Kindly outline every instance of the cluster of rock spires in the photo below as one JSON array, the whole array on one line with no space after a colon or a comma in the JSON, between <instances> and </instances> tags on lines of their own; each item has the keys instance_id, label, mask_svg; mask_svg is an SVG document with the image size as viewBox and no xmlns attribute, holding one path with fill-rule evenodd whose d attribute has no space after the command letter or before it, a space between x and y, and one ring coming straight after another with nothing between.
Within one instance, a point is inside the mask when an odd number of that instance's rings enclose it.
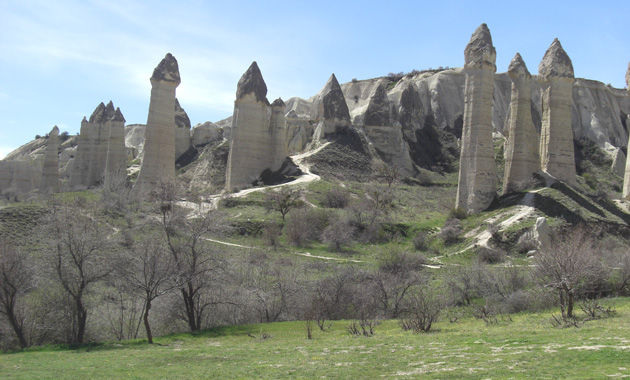
<instances>
[{"instance_id":1,"label":"cluster of rock spires","mask_svg":"<svg viewBox=\"0 0 630 380\"><path fill-rule=\"evenodd\" d=\"M569 184L575 184L576 178L573 148L573 138L586 136L611 152L616 173L624 176L623 197L630 198L630 163L620 148L628 138L625 119L630 112L630 97L597 82L574 78L572 63L556 38L539 65L539 75L533 78L518 52L505 74L496 74L496 53L488 27L483 23L473 34L465 50L465 68L413 74L394 80L386 77L340 84L333 73L320 92L309 99L267 100L267 86L255 61L238 82L233 118L214 124L207 121L191 130L190 120L176 98L176 89L181 80L177 61L169 52L153 71L151 97L146 127L139 124L126 127L123 115L112 103L100 104L89 118L82 121L80 135L60 145L57 129L53 129L46 140L33 143L37 159L12 153L9 160L0 161L0 191L26 192L37 189L45 193L119 183L136 170L127 165L130 158L139 158L142 162L134 189L135 194L145 195L159 183L173 181L177 159L205 159L201 151L211 140L230 147L225 150L225 188L230 191L258 183L263 172L279 170L289 155L303 151L310 146L351 132L360 136L369 155L397 168L403 176L413 176L434 156L440 153L435 131L448 130L458 137L461 129L460 170L456 206L471 213L485 209L496 196L497 183L492 132L506 136L503 194L528 188L534 173L543 171ZM192 176L207 176L208 169L198 165L190 171ZM630 66L625 80L630 80Z\"/></svg>"},{"instance_id":2,"label":"cluster of rock spires","mask_svg":"<svg viewBox=\"0 0 630 380\"><path fill-rule=\"evenodd\" d=\"M539 65L539 74L545 86L542 99L543 114L540 139L534 127L531 114L531 75L518 52L509 65L508 73L512 82L510 108L505 155L505 171L503 193L524 190L532 180L533 174L540 170L557 179L572 185L576 185L576 174L573 144L574 138L571 125L572 93L574 74L571 61L558 40L554 39ZM475 213L486 209L495 197L496 187L495 166L492 133L492 107L494 90L495 52L487 25L483 23L473 34L465 52L466 64L464 68L466 79L464 100L465 104L461 145L460 166L456 207L470 213ZM534 144L540 140L539 151Z\"/></svg>"}]
</instances>

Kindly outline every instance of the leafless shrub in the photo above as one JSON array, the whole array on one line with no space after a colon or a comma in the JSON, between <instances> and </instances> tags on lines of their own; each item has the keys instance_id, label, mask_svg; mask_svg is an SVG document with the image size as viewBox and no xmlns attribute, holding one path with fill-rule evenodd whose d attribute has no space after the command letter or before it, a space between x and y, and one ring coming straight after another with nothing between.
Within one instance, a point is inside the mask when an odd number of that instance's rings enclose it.
<instances>
[{"instance_id":1,"label":"leafless shrub","mask_svg":"<svg viewBox=\"0 0 630 380\"><path fill-rule=\"evenodd\" d=\"M322 233L321 240L325 243L329 244L330 249L341 252L345 246L352 242L355 229L347 220L341 218L336 220L327 226Z\"/></svg>"},{"instance_id":2,"label":"leafless shrub","mask_svg":"<svg viewBox=\"0 0 630 380\"><path fill-rule=\"evenodd\" d=\"M480 262L490 264L496 264L505 261L506 256L505 252L501 249L497 248L493 248L484 246L481 246L476 249L477 256L477 260Z\"/></svg>"},{"instance_id":3,"label":"leafless shrub","mask_svg":"<svg viewBox=\"0 0 630 380\"><path fill-rule=\"evenodd\" d=\"M437 320L444 307L444 303L443 299L430 289L426 287L421 287L408 298L406 302L404 317L400 319L400 323L403 330L411 330L416 333L425 332L429 332L433 325Z\"/></svg>"},{"instance_id":4,"label":"leafless shrub","mask_svg":"<svg viewBox=\"0 0 630 380\"><path fill-rule=\"evenodd\" d=\"M440 232L439 236L443 240L445 244L452 244L459 241L462 232L462 228L460 220L455 218L451 218L446 221Z\"/></svg>"},{"instance_id":5,"label":"leafless shrub","mask_svg":"<svg viewBox=\"0 0 630 380\"><path fill-rule=\"evenodd\" d=\"M346 328L349 334L355 336L359 336L370 337L374 335L374 331L375 327L381 323L379 321L372 319L362 319L360 320L353 320Z\"/></svg>"},{"instance_id":6,"label":"leafless shrub","mask_svg":"<svg viewBox=\"0 0 630 380\"><path fill-rule=\"evenodd\" d=\"M323 201L325 207L343 209L349 204L350 200L350 193L346 190L340 187L336 187L331 189L326 193L324 199L324 203Z\"/></svg>"},{"instance_id":7,"label":"leafless shrub","mask_svg":"<svg viewBox=\"0 0 630 380\"><path fill-rule=\"evenodd\" d=\"M574 302L579 293L589 289L602 278L602 265L594 254L593 245L593 235L584 227L578 227L569 231L556 242L553 247L538 253L535 257L535 274L543 286L556 290L563 320L574 318Z\"/></svg>"},{"instance_id":8,"label":"leafless shrub","mask_svg":"<svg viewBox=\"0 0 630 380\"><path fill-rule=\"evenodd\" d=\"M587 317L586 320L594 320L612 316L616 314L616 310L610 306L606 308L602 306L598 299L583 299L579 304L580 309L585 313Z\"/></svg>"},{"instance_id":9,"label":"leafless shrub","mask_svg":"<svg viewBox=\"0 0 630 380\"><path fill-rule=\"evenodd\" d=\"M271 222L266 224L263 230L263 238L266 244L276 250L279 244L279 239L282 231L282 227L276 223Z\"/></svg>"},{"instance_id":10,"label":"leafless shrub","mask_svg":"<svg viewBox=\"0 0 630 380\"><path fill-rule=\"evenodd\" d=\"M307 319L305 322L305 327L307 334L307 339L311 340L312 338L312 325L313 321L311 319Z\"/></svg>"},{"instance_id":11,"label":"leafless shrub","mask_svg":"<svg viewBox=\"0 0 630 380\"><path fill-rule=\"evenodd\" d=\"M285 232L288 239L291 243L297 246L304 246L309 242L318 239L328 224L329 216L327 212L323 210L310 208L300 208L292 211L288 216L287 222L285 226Z\"/></svg>"},{"instance_id":12,"label":"leafless shrub","mask_svg":"<svg viewBox=\"0 0 630 380\"><path fill-rule=\"evenodd\" d=\"M413 241L414 248L419 251L423 251L427 249L426 237L426 233L423 231L418 231L416 235L414 236Z\"/></svg>"},{"instance_id":13,"label":"leafless shrub","mask_svg":"<svg viewBox=\"0 0 630 380\"><path fill-rule=\"evenodd\" d=\"M301 206L303 202L300 199L302 194L301 191L286 186L269 190L265 193L265 203L268 210L277 211L281 214L283 223L284 223L286 215L293 209Z\"/></svg>"}]
</instances>

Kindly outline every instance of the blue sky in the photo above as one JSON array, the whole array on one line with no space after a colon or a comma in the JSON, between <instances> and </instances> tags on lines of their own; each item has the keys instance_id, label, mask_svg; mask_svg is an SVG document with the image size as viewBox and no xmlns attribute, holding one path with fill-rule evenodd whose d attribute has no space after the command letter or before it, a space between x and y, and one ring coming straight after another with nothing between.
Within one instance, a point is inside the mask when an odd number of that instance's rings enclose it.
<instances>
[{"instance_id":1,"label":"blue sky","mask_svg":"<svg viewBox=\"0 0 630 380\"><path fill-rule=\"evenodd\" d=\"M89 116L99 102L112 100L121 109L129 124L146 122L150 90L149 78L153 69L168 51L178 59L182 81L177 91L180 102L194 123L221 120L231 114L238 79L253 60L257 60L267 84L269 98L309 97L319 90L333 71L341 82L384 75L388 73L442 66L463 66L463 51L474 29L483 21L489 25L497 52L497 71L504 72L516 51L520 52L532 73L537 72L538 63L554 37L558 37L573 61L576 76L597 80L623 88L626 68L630 59L630 1L530 1L526 2L492 1L298 1L134 1L92 0L0 1L0 157L56 125L72 134L77 133L83 116Z\"/></svg>"}]
</instances>

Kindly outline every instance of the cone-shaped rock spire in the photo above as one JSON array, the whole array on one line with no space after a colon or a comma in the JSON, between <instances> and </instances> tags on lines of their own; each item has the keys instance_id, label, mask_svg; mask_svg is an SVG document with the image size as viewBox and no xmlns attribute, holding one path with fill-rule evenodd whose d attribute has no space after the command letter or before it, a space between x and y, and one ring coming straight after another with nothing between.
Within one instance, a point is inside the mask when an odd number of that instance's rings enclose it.
<instances>
[{"instance_id":1,"label":"cone-shaped rock spire","mask_svg":"<svg viewBox=\"0 0 630 380\"><path fill-rule=\"evenodd\" d=\"M486 209L496 196L496 165L494 159L494 151L492 137L492 113L494 86L494 79L496 52L487 25L482 23L473 34L464 52L466 64L464 68L465 78L463 128L461 142L460 162L456 208L469 213L475 213Z\"/></svg>"},{"instance_id":2,"label":"cone-shaped rock spire","mask_svg":"<svg viewBox=\"0 0 630 380\"><path fill-rule=\"evenodd\" d=\"M59 130L57 126L54 126L49 134L46 147L43 166L41 189L42 193L54 193L59 192L59 160L58 156L59 142Z\"/></svg>"},{"instance_id":3,"label":"cone-shaped rock spire","mask_svg":"<svg viewBox=\"0 0 630 380\"><path fill-rule=\"evenodd\" d=\"M539 73L549 86L543 91L543 109L540 145L540 157L541 169L554 177L570 184L576 184L576 174L574 154L573 132L571 122L572 114L574 73L571 61L556 37L546 52L539 66Z\"/></svg>"},{"instance_id":4,"label":"cone-shaped rock spire","mask_svg":"<svg viewBox=\"0 0 630 380\"><path fill-rule=\"evenodd\" d=\"M154 70L151 77L151 81L161 81L172 82L178 85L181 81L178 67L178 63L174 56L169 53L167 53L165 57L158 65Z\"/></svg>"},{"instance_id":5,"label":"cone-shaped rock spire","mask_svg":"<svg viewBox=\"0 0 630 380\"><path fill-rule=\"evenodd\" d=\"M254 61L240 79L237 85L237 89L236 98L239 99L250 93L254 93L258 101L268 103L266 96L267 92L267 88L261 72L255 60Z\"/></svg>"},{"instance_id":6,"label":"cone-shaped rock spire","mask_svg":"<svg viewBox=\"0 0 630 380\"><path fill-rule=\"evenodd\" d=\"M503 188L504 194L514 191L523 191L531 182L532 176L540 168L538 152L538 136L531 117L531 89L530 84L531 76L520 54L516 53L509 66L508 73L512 81L510 111L508 121L508 137L505 148L505 170Z\"/></svg>"},{"instance_id":7,"label":"cone-shaped rock spire","mask_svg":"<svg viewBox=\"0 0 630 380\"><path fill-rule=\"evenodd\" d=\"M496 51L492 43L491 35L487 25L483 22L475 31L472 35L470 40L464 51L465 57L465 66L478 66L484 64L495 65L496 57Z\"/></svg>"},{"instance_id":8,"label":"cone-shaped rock spire","mask_svg":"<svg viewBox=\"0 0 630 380\"><path fill-rule=\"evenodd\" d=\"M574 72L571 60L563 48L559 40L556 37L546 52L538 68L540 75L544 77L561 77L574 78Z\"/></svg>"}]
</instances>

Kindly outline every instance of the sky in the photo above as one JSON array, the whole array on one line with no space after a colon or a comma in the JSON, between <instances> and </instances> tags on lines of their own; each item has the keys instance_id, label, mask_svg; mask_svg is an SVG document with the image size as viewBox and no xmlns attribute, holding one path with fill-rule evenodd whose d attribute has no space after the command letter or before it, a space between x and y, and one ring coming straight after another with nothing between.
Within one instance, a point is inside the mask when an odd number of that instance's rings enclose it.
<instances>
[{"instance_id":1,"label":"sky","mask_svg":"<svg viewBox=\"0 0 630 380\"><path fill-rule=\"evenodd\" d=\"M572 60L576 76L598 80L618 88L625 88L625 74L630 58L630 1L439 1L273 1L201 1L71 0L0 0L0 158L38 135L45 135L55 125L71 134L78 133L83 116L89 116L100 102L113 101L121 110L129 124L146 123L150 92L150 77L154 68L168 51L178 59L181 79L176 96L194 124L223 119L231 115L238 80L252 62L257 61L267 85L269 99L299 97L307 98L318 92L333 71L341 82L442 66L463 67L465 46L474 30L482 23L488 23L497 52L497 72L504 72L515 53L520 52L530 71L536 74L538 64L553 39L558 37Z\"/></svg>"}]
</instances>

